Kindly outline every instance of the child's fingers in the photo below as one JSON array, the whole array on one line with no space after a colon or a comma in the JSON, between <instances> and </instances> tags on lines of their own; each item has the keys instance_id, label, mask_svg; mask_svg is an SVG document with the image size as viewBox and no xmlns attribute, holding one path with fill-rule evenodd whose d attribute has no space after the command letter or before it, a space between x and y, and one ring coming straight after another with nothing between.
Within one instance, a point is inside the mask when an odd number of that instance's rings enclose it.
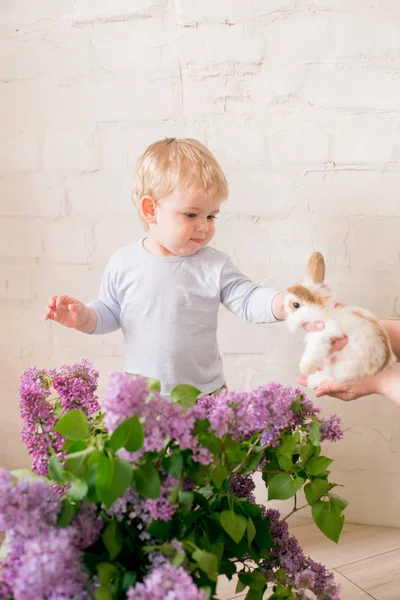
<instances>
[{"instance_id":1,"label":"child's fingers","mask_svg":"<svg viewBox=\"0 0 400 600\"><path fill-rule=\"evenodd\" d=\"M82 311L83 307L81 304L75 303L70 303L72 304L68 304L68 310L77 314L80 314Z\"/></svg>"}]
</instances>

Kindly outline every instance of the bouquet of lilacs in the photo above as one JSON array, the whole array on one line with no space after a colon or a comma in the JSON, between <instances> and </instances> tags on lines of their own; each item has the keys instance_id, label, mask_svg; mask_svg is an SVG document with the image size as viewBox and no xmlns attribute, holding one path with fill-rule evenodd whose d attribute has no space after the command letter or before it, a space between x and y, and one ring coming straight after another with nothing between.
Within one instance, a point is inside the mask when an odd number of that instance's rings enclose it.
<instances>
[{"instance_id":1,"label":"bouquet of lilacs","mask_svg":"<svg viewBox=\"0 0 400 600\"><path fill-rule=\"evenodd\" d=\"M324 420L311 402L298 391L272 382L251 392L224 391L217 396L200 397L200 391L186 385L176 386L169 401L161 395L158 381L122 373L111 373L101 410L96 395L98 372L86 360L48 372L31 367L21 375L22 439L33 458L32 472L0 470L0 530L7 532L0 561L0 599L12 600L205 600L217 598L217 576L238 577L237 592L247 590L247 600L261 600L268 589L273 600L307 599L336 600L340 597L332 576L323 566L306 557L278 511L255 504L253 474L260 470L270 499L293 499L297 511L296 494L303 489L315 523L329 538L337 542L343 525L346 502L331 491L337 484L328 481L331 460L321 454L321 441L336 441L342 437L337 416Z\"/></svg>"}]
</instances>

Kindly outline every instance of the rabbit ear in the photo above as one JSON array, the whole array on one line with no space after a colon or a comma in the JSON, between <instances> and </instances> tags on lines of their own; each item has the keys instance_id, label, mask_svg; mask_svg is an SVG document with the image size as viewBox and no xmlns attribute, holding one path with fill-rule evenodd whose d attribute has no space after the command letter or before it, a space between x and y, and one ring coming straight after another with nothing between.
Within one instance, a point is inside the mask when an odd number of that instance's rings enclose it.
<instances>
[{"instance_id":1,"label":"rabbit ear","mask_svg":"<svg viewBox=\"0 0 400 600\"><path fill-rule=\"evenodd\" d=\"M317 284L321 284L324 282L325 274L325 263L322 254L318 252L314 252L311 256L308 262L307 267L307 273L308 277L312 279L313 282Z\"/></svg>"}]
</instances>

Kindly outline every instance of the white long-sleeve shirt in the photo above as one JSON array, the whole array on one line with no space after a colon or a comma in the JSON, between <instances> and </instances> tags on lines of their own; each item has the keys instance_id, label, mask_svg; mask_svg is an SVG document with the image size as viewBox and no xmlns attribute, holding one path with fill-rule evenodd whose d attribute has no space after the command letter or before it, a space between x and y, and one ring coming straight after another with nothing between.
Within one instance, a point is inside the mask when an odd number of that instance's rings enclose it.
<instances>
[{"instance_id":1,"label":"white long-sleeve shirt","mask_svg":"<svg viewBox=\"0 0 400 600\"><path fill-rule=\"evenodd\" d=\"M187 257L174 256L166 257L157 256L146 251L142 241L119 249L111 258L104 274L98 299L87 304L96 311L97 323L94 334L104 334L122 328L125 351L125 371L161 380L162 394L168 394L176 385L185 383L195 386L205 394L215 391L224 384L223 366L217 343L217 322L218 310L221 303L233 313L253 323L264 323L276 321L272 309L272 301L277 291L254 284L235 267L227 255L210 247L206 247Z\"/></svg>"}]
</instances>

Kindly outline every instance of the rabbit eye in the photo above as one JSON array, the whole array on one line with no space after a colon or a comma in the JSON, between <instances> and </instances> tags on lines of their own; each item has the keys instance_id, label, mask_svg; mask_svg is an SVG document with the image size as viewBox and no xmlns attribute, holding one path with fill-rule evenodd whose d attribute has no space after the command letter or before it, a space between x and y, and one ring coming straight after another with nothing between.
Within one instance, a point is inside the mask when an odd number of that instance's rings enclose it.
<instances>
[{"instance_id":1,"label":"rabbit eye","mask_svg":"<svg viewBox=\"0 0 400 600\"><path fill-rule=\"evenodd\" d=\"M293 305L294 308L296 309L300 308L300 304L298 302L294 302Z\"/></svg>"}]
</instances>

